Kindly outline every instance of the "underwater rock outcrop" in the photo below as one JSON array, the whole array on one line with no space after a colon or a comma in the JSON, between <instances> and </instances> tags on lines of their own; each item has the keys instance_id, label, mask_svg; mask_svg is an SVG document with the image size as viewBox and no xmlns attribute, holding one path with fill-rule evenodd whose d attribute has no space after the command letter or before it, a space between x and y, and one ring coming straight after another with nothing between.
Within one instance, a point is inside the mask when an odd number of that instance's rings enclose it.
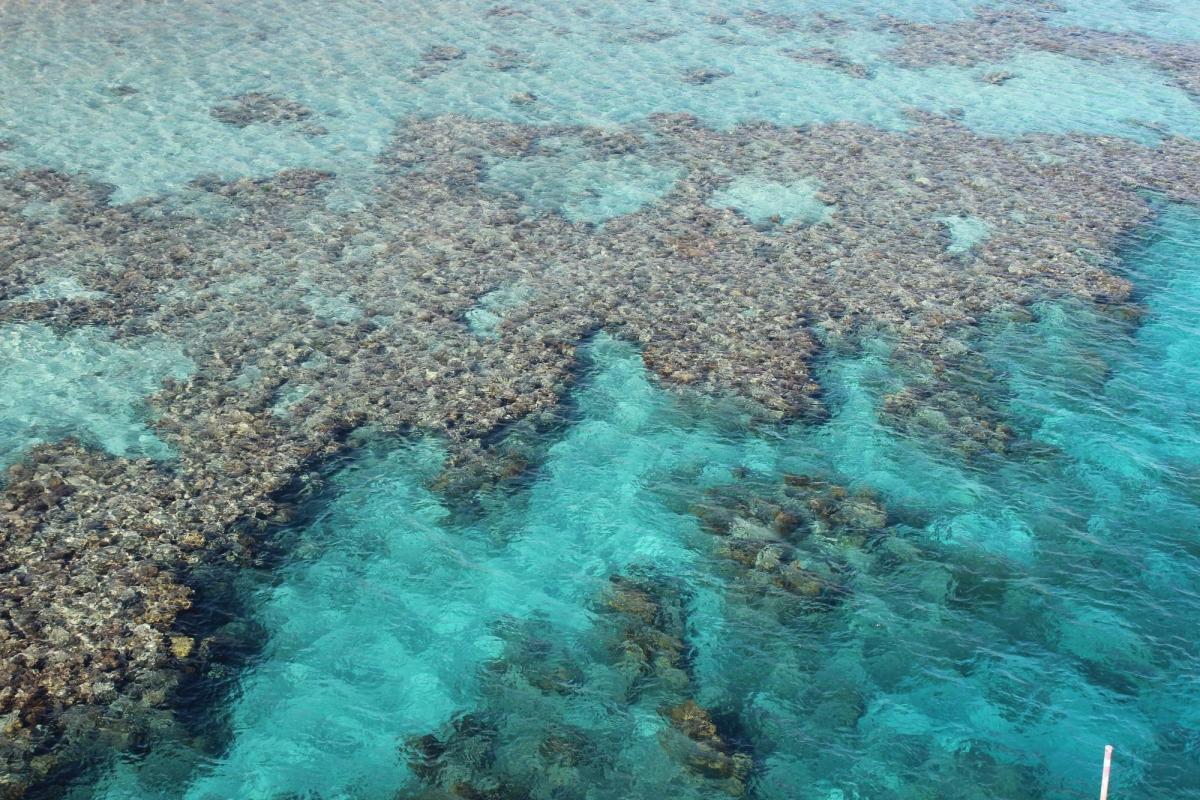
<instances>
[{"instance_id":1,"label":"underwater rock outcrop","mask_svg":"<svg viewBox=\"0 0 1200 800\"><path fill-rule=\"evenodd\" d=\"M418 796L476 798L522 798L534 796L583 797L590 780L610 766L606 751L595 736L570 723L571 710L588 701L582 699L597 692L596 687L587 686L580 653L564 648L550 622L538 620L513 620L498 626L497 634L506 642L501 656L487 664L482 676L484 705L473 711L457 715L435 732L410 738L400 749L421 788Z\"/></svg>"},{"instance_id":2,"label":"underwater rock outcrop","mask_svg":"<svg viewBox=\"0 0 1200 800\"><path fill-rule=\"evenodd\" d=\"M609 650L615 658L617 667L627 680L626 697L634 697L646 689L671 692L686 692L690 684L684 600L679 591L663 582L644 577L630 577L615 575L610 577L610 584L602 599L601 612L614 620Z\"/></svg>"},{"instance_id":3,"label":"underwater rock outcrop","mask_svg":"<svg viewBox=\"0 0 1200 800\"><path fill-rule=\"evenodd\" d=\"M608 647L617 657L617 668L631 681L624 697L626 703L641 698L643 692L650 694L659 705L659 714L670 724L660 731L658 738L666 753L697 779L716 781L722 790L734 796L743 796L753 762L751 755L738 749L714 722L711 712L697 703L693 696L697 688L690 661L690 647L687 642L686 597L671 584L648 575L614 576L602 600L601 613L614 623L613 632L617 637Z\"/></svg>"},{"instance_id":4,"label":"underwater rock outcrop","mask_svg":"<svg viewBox=\"0 0 1200 800\"><path fill-rule=\"evenodd\" d=\"M261 92L251 92L231 98L227 103L215 105L210 112L214 118L226 124L241 128L254 124L265 124L280 125L305 122L314 114L313 110L296 101L278 95ZM307 123L302 129L307 135L322 135L327 132L322 126Z\"/></svg>"},{"instance_id":5,"label":"underwater rock outcrop","mask_svg":"<svg viewBox=\"0 0 1200 800\"><path fill-rule=\"evenodd\" d=\"M687 83L695 85L705 85L729 76L731 73L727 71L711 68L697 68L686 71L682 79Z\"/></svg>"},{"instance_id":6,"label":"underwater rock outcrop","mask_svg":"<svg viewBox=\"0 0 1200 800\"><path fill-rule=\"evenodd\" d=\"M412 738L401 749L425 796L484 798L545 796L584 797L589 786L612 779L613 762L629 744L630 726L649 710L664 723L649 742L669 770L679 770L679 779L715 787L732 796L744 796L754 760L693 697L697 687L690 665L686 635L686 598L673 584L637 568L629 575L613 575L597 600L596 629L578 640L575 648L564 647L562 633L546 620L526 620L500 626L505 650L483 673L482 703L476 710L455 716L436 732ZM582 718L607 718L586 731L570 721Z\"/></svg>"},{"instance_id":7,"label":"underwater rock outcrop","mask_svg":"<svg viewBox=\"0 0 1200 800\"><path fill-rule=\"evenodd\" d=\"M670 723L670 728L664 730L661 739L665 748L676 755L694 774L717 781L724 791L733 796L743 796L746 791L746 783L753 765L751 756L737 750L722 736L709 711L690 699L681 704L663 709L662 713Z\"/></svg>"},{"instance_id":8,"label":"underwater rock outcrop","mask_svg":"<svg viewBox=\"0 0 1200 800\"><path fill-rule=\"evenodd\" d=\"M831 48L811 48L805 50L787 49L783 51L788 57L801 62L814 64L832 69L854 78L861 79L870 79L873 75L871 68L865 64L851 59Z\"/></svg>"},{"instance_id":9,"label":"underwater rock outcrop","mask_svg":"<svg viewBox=\"0 0 1200 800\"><path fill-rule=\"evenodd\" d=\"M1001 62L1020 52L1038 52L1060 54L1084 60L1107 62L1122 59L1150 64L1166 73L1177 86L1193 96L1200 96L1200 44L1188 41L1168 42L1135 33L1088 30L1049 22L1054 11L1035 7L980 8L970 19L941 24L919 23L885 17L879 27L903 36L903 42L886 56L895 63L910 67L944 64L966 67ZM1005 72L992 72L983 78L991 83L1003 84L1012 76Z\"/></svg>"},{"instance_id":10,"label":"underwater rock outcrop","mask_svg":"<svg viewBox=\"0 0 1200 800\"><path fill-rule=\"evenodd\" d=\"M732 483L708 490L688 511L700 520L704 529L717 536L712 553L730 566L731 588L747 603L772 607L784 617L836 608L850 592L848 581L856 562L861 566L864 555L887 536L887 511L873 493L863 490L853 491L844 486L808 475L786 475L782 481L769 481L740 470Z\"/></svg>"},{"instance_id":11,"label":"underwater rock outcrop","mask_svg":"<svg viewBox=\"0 0 1200 800\"><path fill-rule=\"evenodd\" d=\"M495 775L496 750L500 733L495 725L475 714L465 714L453 720L446 735L442 739L433 734L416 737L406 743L409 767L420 780L432 788L421 797L454 797L466 800L515 800L529 796L528 788L509 784Z\"/></svg>"}]
</instances>

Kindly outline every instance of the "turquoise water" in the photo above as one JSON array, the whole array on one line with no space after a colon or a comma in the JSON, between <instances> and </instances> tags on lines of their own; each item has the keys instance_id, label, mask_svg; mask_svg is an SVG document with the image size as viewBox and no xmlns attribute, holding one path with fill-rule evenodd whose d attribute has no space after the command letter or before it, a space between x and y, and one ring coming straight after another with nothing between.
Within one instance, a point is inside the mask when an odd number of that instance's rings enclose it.
<instances>
[{"instance_id":1,"label":"turquoise water","mask_svg":"<svg viewBox=\"0 0 1200 800\"><path fill-rule=\"evenodd\" d=\"M195 367L178 345L149 336L132 342L116 342L101 328L84 328L60 335L48 327L37 323L0 326L0 424L0 464L7 464L33 445L70 436L119 456L166 458L171 451L148 426L143 400L169 378L184 379Z\"/></svg>"},{"instance_id":2,"label":"turquoise water","mask_svg":"<svg viewBox=\"0 0 1200 800\"><path fill-rule=\"evenodd\" d=\"M710 204L716 207L731 207L744 214L753 222L760 225L768 223L786 224L796 220L810 224L826 220L834 212L830 205L817 198L818 188L813 181L802 181L791 184L782 184L770 181L760 176L756 179L746 178L736 179L725 189L714 194Z\"/></svg>"},{"instance_id":3,"label":"turquoise water","mask_svg":"<svg viewBox=\"0 0 1200 800\"><path fill-rule=\"evenodd\" d=\"M1065 5L1062 15L1051 18L1063 25L1079 25L1098 30L1141 33L1161 39L1186 41L1200 38L1200 15L1195 14L1195 8L1186 0L1157 0L1153 2L1124 2L1120 0L1091 0L1087 3Z\"/></svg>"},{"instance_id":4,"label":"turquoise water","mask_svg":"<svg viewBox=\"0 0 1200 800\"><path fill-rule=\"evenodd\" d=\"M576 142L540 142L538 153L528 158L500 160L488 166L486 188L492 192L511 193L526 200L523 211L535 214L560 213L569 220L599 223L618 216L631 213L665 195L680 175L680 170L659 167L629 155L621 154L599 159L591 157L587 149Z\"/></svg>"},{"instance_id":5,"label":"turquoise water","mask_svg":"<svg viewBox=\"0 0 1200 800\"><path fill-rule=\"evenodd\" d=\"M1154 136L1143 125L1186 136L1200 134L1200 111L1195 98L1164 82L1158 71L1134 61L1086 61L1046 52L1017 53L1005 62L969 67L898 68L883 57L898 41L890 33L872 29L881 12L912 21L949 21L968 17L979 4L965 0L892 0L883 7L861 0L816 3L689 0L653 11L614 1L581 9L571 2L510 3L511 15L488 14L492 6L459 0L411 5L360 0L340 4L335 15L319 0L256 0L235 4L196 0L188 3L9 3L0 8L0 134L12 144L0 160L83 171L115 186L117 203L178 189L200 175L263 175L299 165L333 170L352 185L368 182L374 159L384 149L398 120L408 115L456 113L535 124L636 125L655 112L689 112L718 129L760 119L786 125L849 119L891 129L909 127L908 108L959 113L970 128L990 134L1091 131L1143 138ZM1070 23L1171 31L1173 37L1200 37L1200 17L1187 2L1169 11L1148 11L1143 2L1070 3ZM209 112L240 93L265 91L285 96L313 111L303 123L226 125ZM787 51L827 47L871 68L867 79L788 57ZM745 14L766 11L802 21L817 11L848 23L832 32L751 24ZM653 193L655 181L624 165L624 199ZM528 176L502 175L502 184L537 185L554 164L534 160ZM431 64L421 59L432 47L459 47L463 57ZM695 84L679 79L698 68L727 76ZM994 71L1017 76L1000 87L978 79ZM571 213L594 217L596 202L585 203ZM527 93L536 101L514 104L513 98Z\"/></svg>"},{"instance_id":6,"label":"turquoise water","mask_svg":"<svg viewBox=\"0 0 1200 800\"><path fill-rule=\"evenodd\" d=\"M744 789L756 797L1080 797L1094 792L1104 743L1117 746L1114 797L1200 798L1197 764L1200 658L1193 622L1200 591L1200 398L1200 213L1166 205L1155 225L1125 251L1124 271L1137 282L1146 314L1140 325L1075 304L1043 302L1029 320L988 322L982 347L1023 444L1010 453L966 461L934 442L905 439L877 421L881 397L905 383L890 367L883 339L827 360L820 372L833 412L826 423L759 429L739 413L666 393L649 380L636 350L602 333L586 347L586 371L562 425L547 435L543 459L526 485L492 490L477 514L454 514L453 500L432 490L445 456L436 441L368 438L313 506L312 519L284 536L292 555L270 580L246 582L247 601L263 638L261 654L243 669L218 716L229 737L219 748L192 752L178 743L113 767L89 797L391 798L458 785L491 797L727 797ZM612 611L613 576L646 588L661 610L654 629L680 638L686 653L650 669L629 660L631 616ZM690 699L712 711L722 735L750 767L697 775L663 711ZM836 511L783 536L754 521L754 505L807 496L794 487L825 481L847 487ZM781 590L763 566L745 567L727 548L765 543L826 588L821 595ZM404 744L429 733L446 745L436 771ZM738 518L715 536L706 520L723 509Z\"/></svg>"}]
</instances>

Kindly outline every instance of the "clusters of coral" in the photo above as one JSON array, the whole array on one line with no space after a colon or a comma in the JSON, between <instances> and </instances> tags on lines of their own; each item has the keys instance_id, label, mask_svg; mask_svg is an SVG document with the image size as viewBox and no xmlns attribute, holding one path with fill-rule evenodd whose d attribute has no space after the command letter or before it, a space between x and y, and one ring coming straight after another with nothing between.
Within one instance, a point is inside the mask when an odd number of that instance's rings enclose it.
<instances>
[{"instance_id":1,"label":"clusters of coral","mask_svg":"<svg viewBox=\"0 0 1200 800\"><path fill-rule=\"evenodd\" d=\"M551 646L554 632L543 629L548 623L524 623L502 633L509 643L503 656L488 667L482 708L450 720L441 731L412 738L402 748L427 797L498 798L542 796L582 797L589 787L611 779L623 718L638 704L655 706L662 721L657 741L687 781L709 782L732 796L745 795L753 757L715 722L711 711L696 703L686 635L686 597L669 581L641 571L631 576L614 575L597 601L598 644L593 652ZM583 709L613 715L615 722L586 732L569 721ZM587 679L586 664L604 664L614 680Z\"/></svg>"},{"instance_id":2,"label":"clusters of coral","mask_svg":"<svg viewBox=\"0 0 1200 800\"><path fill-rule=\"evenodd\" d=\"M820 47L803 50L789 49L783 51L787 56L801 62L817 64L838 71L855 78L863 79L870 78L872 74L869 66L846 57L833 48Z\"/></svg>"},{"instance_id":3,"label":"clusters of coral","mask_svg":"<svg viewBox=\"0 0 1200 800\"><path fill-rule=\"evenodd\" d=\"M1053 17L1066 9L1051 0L1020 0L1009 4L977 8L969 19L952 22L914 22L882 13L874 26L882 32L898 34L904 39L899 46L883 54L887 61L904 67L924 67L939 64L970 67L1003 61L1020 52L1056 53L1084 60L1107 62L1120 59L1144 62L1161 70L1175 84L1195 97L1200 90L1200 44L1193 41L1164 41L1137 33L1100 31L1055 23ZM801 31L813 34L835 36L853 31L855 26L843 19L820 12L803 18L751 10L740 17L744 22L778 33ZM857 78L870 78L870 67L827 47L788 51L784 53L799 60L821 64ZM992 72L980 77L990 83L1001 84L1016 76L1005 72ZM723 25L726 19L712 21Z\"/></svg>"},{"instance_id":4,"label":"clusters of coral","mask_svg":"<svg viewBox=\"0 0 1200 800\"><path fill-rule=\"evenodd\" d=\"M1042 52L1057 53L1084 60L1107 61L1126 59L1141 61L1159 68L1178 86L1194 96L1200 96L1200 44L1188 41L1168 42L1133 33L1110 33L1052 24L1048 21L1054 10L1034 6L982 10L968 20L946 24L922 24L891 18L883 20L882 28L903 35L903 44L887 54L889 60L904 66L919 67L941 64L968 67L1005 60L1017 52ZM989 73L983 78L992 83L1003 83L1015 76L1007 73Z\"/></svg>"},{"instance_id":5,"label":"clusters of coral","mask_svg":"<svg viewBox=\"0 0 1200 800\"><path fill-rule=\"evenodd\" d=\"M261 92L251 92L232 98L229 102L214 106L211 110L212 116L223 123L241 128L254 124L265 124L280 125L301 123L306 121L314 114L313 110L297 102L278 95ZM328 132L319 125L307 124L300 128L306 135L323 135Z\"/></svg>"},{"instance_id":6,"label":"clusters of coral","mask_svg":"<svg viewBox=\"0 0 1200 800\"><path fill-rule=\"evenodd\" d=\"M151 334L178 342L197 367L191 378L168 380L149 402L154 432L177 456L169 461L121 458L69 441L41 445L8 471L0 501L0 761L15 793L39 769L50 769L67 708L162 703L191 648L171 639L175 617L189 606L188 571L195 563L241 559L286 512L279 490L343 448L346 433L360 426L433 432L450 442L456 464L480 464L481 481L511 478L522 462L489 463L490 433L552 411L572 381L577 345L601 328L638 343L663 384L746 399L764 419L821 413L820 390L808 368L820 346L840 346L863 330L891 335L898 359L923 376L921 386L892 396L885 410L899 426L935 416L967 450L1002 447L1011 434L981 401L954 389L950 377L972 358L971 329L988 314L1065 294L1108 305L1128 302L1130 285L1110 271L1120 238L1150 215L1145 189L1185 202L1200 202L1200 144L1177 137L1152 145L1083 134L1002 139L979 136L952 119L913 112L911 130L895 133L847 123L790 128L761 123L715 132L688 115L658 115L629 130L524 125L451 116L404 119L380 161L376 186L364 207L347 213L326 203L340 176L300 169L258 179L200 179L178 195L113 206L107 188L55 171L3 169L0 178L0 325L35 321L62 330L103 324L116 341ZM1029 12L1001 12L934 29L889 20L906 41L891 57L908 64L983 62L1022 46L1099 59L1125 54L1158 64L1195 92L1195 48L1049 27ZM488 184L489 167L539 158L568 140L591 161L627 156L679 176L657 201L602 223L526 211L525 198ZM846 526L845 515L875 520L873 500L840 495L831 487L796 486L771 518L752 515L754 536L724 530L728 558L761 571L767 584L829 603L838 595L836 570L788 540L791 524ZM715 207L711 198L740 177L813 183L831 212L827 220L755 223L736 208ZM250 93L212 111L229 124L308 124L310 110L272 94ZM683 736L735 778L742 769L711 735L698 710L674 710ZM950 246L942 219L968 217L990 233L968 248ZM668 644L634 641L630 651L651 665L678 660ZM514 296L481 334L471 324L496 291ZM66 297L34 292L51 270L82 288ZM450 47L429 50L419 68L432 75L463 54ZM824 50L794 54L858 75L860 66ZM777 29L797 22L758 13L746 20ZM721 71L703 69L680 77L695 84L721 79ZM494 52L499 70L519 67L520 53Z\"/></svg>"},{"instance_id":7,"label":"clusters of coral","mask_svg":"<svg viewBox=\"0 0 1200 800\"><path fill-rule=\"evenodd\" d=\"M677 581L648 568L636 567L610 577L594 602L593 631L570 637L543 618L500 625L497 633L507 642L503 655L487 666L481 705L431 733L413 738L401 749L427 797L494 798L543 796L580 797L592 786L619 780L621 752L631 744L620 740L619 732L648 707L659 715L655 744L678 771L675 779L738 797L747 794L755 765L754 749L733 712L701 704L692 637L720 635L698 630L688 616L695 600ZM888 512L874 496L809 475L787 475L780 480L737 468L729 482L705 491L684 483L675 494L679 505L701 522L702 532L694 540L703 563L713 568L728 604L765 627L803 625L824 618L848 596L855 573L894 570L905 553L903 543L890 544ZM569 720L594 717L600 713L610 718L584 731ZM837 711L850 727L863 709Z\"/></svg>"},{"instance_id":8,"label":"clusters of coral","mask_svg":"<svg viewBox=\"0 0 1200 800\"><path fill-rule=\"evenodd\" d=\"M726 487L710 491L703 502L688 509L704 522L706 530L720 537L714 553L734 564L735 586L752 602L783 603L788 614L831 608L842 602L847 591L845 577L854 568L845 551L860 551L870 539L881 537L887 523L886 510L869 492L857 491L810 476L788 475L776 486L748 476Z\"/></svg>"}]
</instances>

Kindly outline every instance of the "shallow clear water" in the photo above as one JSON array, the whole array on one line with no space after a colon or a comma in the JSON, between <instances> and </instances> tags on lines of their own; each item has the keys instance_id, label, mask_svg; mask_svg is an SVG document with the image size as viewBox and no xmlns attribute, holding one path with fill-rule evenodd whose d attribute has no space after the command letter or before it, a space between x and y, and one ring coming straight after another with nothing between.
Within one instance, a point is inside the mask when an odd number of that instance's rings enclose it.
<instances>
[{"instance_id":1,"label":"shallow clear water","mask_svg":"<svg viewBox=\"0 0 1200 800\"><path fill-rule=\"evenodd\" d=\"M444 458L435 441L368 441L315 504L314 519L292 533L289 560L268 582L248 583L250 608L263 636L262 652L241 674L220 718L230 738L216 753L165 748L112 769L93 797L406 797L419 786L402 745L468 714L493 726L496 745L482 771L533 797L729 796L722 781L694 777L660 743L671 730L660 709L688 698L718 712L754 762L746 780L757 797L1077 797L1093 790L1104 743L1118 745L1115 796L1195 797L1200 649L1192 625L1199 593L1200 408L1194 389L1200 379L1200 213L1166 206L1153 230L1127 250L1125 268L1141 288L1148 314L1139 327L1074 305L1043 303L1032 321L990 323L984 350L1005 379L1002 401L1034 443L1022 453L968 464L930 443L902 438L876 421L879 398L900 379L887 368L885 341L827 361L821 373L835 410L826 424L757 431L732 409L698 408L651 385L635 349L601 334L586 348L587 371L567 419L546 441L544 461L529 485L493 494L481 512L463 517L430 488ZM861 539L810 534L796 545L807 560L836 566L845 595L831 607L796 606L782 593L750 588L694 513L717 487L767 495L788 474L817 475L878 496L887 508L887 526ZM643 577L678 599L688 656L677 682L660 673L632 678L619 645L628 619L608 613L604 600L612 576ZM549 770L538 746L569 730L579 759ZM537 681L549 675L563 683L550 691Z\"/></svg>"},{"instance_id":2,"label":"shallow clear water","mask_svg":"<svg viewBox=\"0 0 1200 800\"><path fill-rule=\"evenodd\" d=\"M433 4L344 3L331 15L325 3L254 0L244 3L8 3L0 8L0 87L0 133L16 143L2 158L87 172L117 186L116 202L183 187L197 175L260 175L299 165L333 169L346 181L362 183L398 119L406 114L457 113L539 124L619 124L639 122L652 113L685 111L720 129L759 119L787 125L849 119L889 128L908 127L905 109L960 110L967 125L984 133L1096 131L1139 137L1153 136L1142 124L1189 136L1200 133L1200 107L1181 90L1164 84L1156 72L1132 61L1095 62L1044 52L1017 53L1007 62L968 67L899 68L881 57L897 41L868 27L881 12L913 21L965 19L978 4L964 1L891 0L884 9L860 0L814 3L686 2L652 10L614 1L581 9L570 2L508 4L515 16L487 15L487 6L458 0ZM314 109L326 134L311 136L304 125L227 126L209 114L212 105L247 91L274 91ZM1074 2L1072 23L1163 30L1195 38L1200 25L1193 7L1149 11L1141 3L1106 3ZM803 17L816 11L851 22L838 33L816 34L799 29L775 30L745 23L740 14L759 10ZM786 50L829 46L872 69L867 80L790 58ZM436 46L459 47L465 54L425 77L421 55ZM681 83L673 78L698 68L729 74L710 83ZM520 51L527 59L502 70L493 66L504 57L490 48ZM535 183L549 166L534 160L529 177L505 176L506 182ZM977 79L996 70L1017 76L1001 87ZM530 92L538 102L521 106L510 98Z\"/></svg>"},{"instance_id":3,"label":"shallow clear water","mask_svg":"<svg viewBox=\"0 0 1200 800\"><path fill-rule=\"evenodd\" d=\"M5 387L0 397L0 464L7 464L36 443L72 436L117 455L165 457L170 450L146 425L143 397L156 391L165 378L186 378L194 366L176 344L148 337L137 343L116 343L100 328L86 328L61 335L41 324L0 325L0 383Z\"/></svg>"},{"instance_id":4,"label":"shallow clear water","mask_svg":"<svg viewBox=\"0 0 1200 800\"><path fill-rule=\"evenodd\" d=\"M328 481L264 547L274 558L236 571L229 605L238 617L207 632L209 642L236 641L238 656L204 662L181 724L52 775L42 793L77 800L461 797L514 798L1073 798L1095 794L1103 745L1117 746L1113 797L1200 798L1200 211L1154 198L1155 218L1128 240L1114 269L1131 281L1143 316L1047 294L1024 314L998 312L965 336L982 357L957 379L1017 430L1006 452L963 455L935 410L911 436L883 419L888 397L931 376L902 370L890 336L870 330L833 342L814 364L829 418L768 424L741 405L664 387L620 332L592 332L580 348L580 372L554 423L496 433L529 469L464 495L447 489L448 444L432 435L354 431L352 453L325 469ZM760 121L799 126L840 120L903 131L915 110L948 114L968 129L1007 142L1025 134L1105 135L1147 142L1200 135L1200 101L1147 63L1021 49L996 63L905 68L885 57L900 42L876 17L943 23L971 18L980 4L950 0L637 4L514 3L501 15L478 3L250 2L0 3L0 165L71 170L113 185L112 204L167 195L166 207L219 222L242 213L231 201L195 189L198 177L253 178L300 166L336 172L327 209L352 216L368 202L393 131L406 116L454 115L562 128L527 153L479 157L483 192L515 198L513 214L603 225L669 198L687 167L640 151L597 153L570 125L649 133L652 114L687 112L720 131ZM102 324L66 329L20 320L0 325L0 466L42 444L73 436L89 447L171 468L173 449L155 434L150 399L167 382L195 379L200 345L143 334L114 339ZM818 180L763 172L732 177L705 201L760 226L821 225L840 211ZM1200 38L1200 16L1189 2L1078 1L1055 12L1050 23L1188 42ZM505 317L537 295L536 284L490 286L461 319L480 342L501 342ZM223 123L212 108L246 92L277 92L312 112L286 123ZM329 292L298 268L293 299L329 326L365 319L351 285ZM104 299L79 282L94 264L54 264L20 303ZM998 231L967 208L934 220L961 266ZM289 377L262 404L278 419L297 414L314 387ZM747 23L757 11L845 20L830 31ZM212 289L230 299L279 288L249 268L244 279ZM789 49L834 49L858 74L790 57ZM687 735L679 717L705 708L714 736ZM20 213L33 220L68 212L31 202Z\"/></svg>"}]
</instances>

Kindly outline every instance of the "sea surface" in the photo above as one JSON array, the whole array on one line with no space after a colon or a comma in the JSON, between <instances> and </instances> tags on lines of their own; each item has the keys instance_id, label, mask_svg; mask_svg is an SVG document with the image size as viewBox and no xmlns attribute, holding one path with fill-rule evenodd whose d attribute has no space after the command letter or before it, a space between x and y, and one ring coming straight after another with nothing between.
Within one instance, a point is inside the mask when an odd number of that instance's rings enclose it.
<instances>
[{"instance_id":1,"label":"sea surface","mask_svg":"<svg viewBox=\"0 0 1200 800\"><path fill-rule=\"evenodd\" d=\"M1077 798L1097 795L1104 745L1115 745L1112 798L1200 799L1200 209L1151 195L1151 216L1121 239L1110 268L1133 286L1129 305L1111 306L1050 294L974 321L969 338L977 359L949 379L1010 426L1012 446L964 454L933 410L918 428L889 422L887 404L920 377L905 373L894 331L869 328L817 349L810 366L825 414L768 421L740 400L666 388L621 331L596 330L579 342L577 374L549 420L497 428L488 446L522 457L520 474L458 494L444 488L453 446L431 431L355 428L309 492L289 488L293 513L246 563L196 568L196 603L180 628L214 649L167 704L178 722L49 772L30 796L83 799L672 798ZM329 211L353 215L381 180L375 165L402 117L447 114L541 126L635 126L653 114L685 112L718 131L757 121L800 126L842 121L905 131L915 107L1000 140L1027 134L1115 136L1144 143L1200 136L1200 100L1140 60L1087 60L1033 48L987 64L903 67L885 56L898 42L878 17L942 26L973 18L981 6L960 0L515 3L516 15L479 13L491 3L291 0L136 2L0 2L0 166L74 172L111 186L112 205L163 197L199 216L224 214L195 188L198 177L262 177L290 167L333 171ZM36 445L73 437L114 457L173 461L145 401L165 382L203 378L202 354L153 330L115 339L101 324L64 329L28 319L0 324L0 463L15 463ZM518 196L518 213L602 225L664 197L684 169L619 154L598 162L567 140L543 156L487 163L488 190ZM1200 41L1200 8L1187 0L1069 0L1050 14L1050 24L1179 43ZM713 196L757 224L820 224L834 213L816 183L738 178ZM312 111L292 123L227 124L211 110L221 100L267 89ZM534 285L487 293L466 322L486 342ZM943 219L949 252L967 254L990 234L987 224L967 214ZM780 55L780 36L793 48L834 48L870 78ZM76 262L45 276L45 298L88 298ZM831 31L746 24L749 12L841 20ZM359 311L336 297L314 297L313 314L353 322ZM724 73L709 81L662 80L699 68ZM534 66L495 69L513 50ZM276 415L304 399L304 389L278 400Z\"/></svg>"}]
</instances>

